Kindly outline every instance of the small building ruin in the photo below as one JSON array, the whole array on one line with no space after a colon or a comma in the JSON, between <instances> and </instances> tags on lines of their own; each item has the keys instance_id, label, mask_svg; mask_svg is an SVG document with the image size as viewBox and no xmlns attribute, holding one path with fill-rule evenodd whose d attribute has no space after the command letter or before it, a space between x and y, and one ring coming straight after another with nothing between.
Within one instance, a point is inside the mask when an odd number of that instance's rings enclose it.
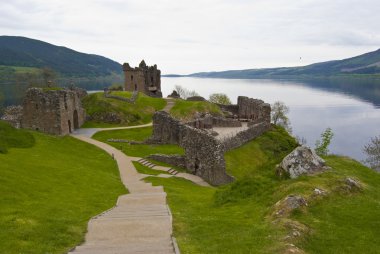
<instances>
[{"instance_id":1,"label":"small building ruin","mask_svg":"<svg viewBox=\"0 0 380 254\"><path fill-rule=\"evenodd\" d=\"M201 177L212 185L220 185L229 183L233 181L233 177L227 174L224 156L225 152L237 148L259 136L270 129L270 105L260 100L251 99L246 97L238 97L238 105L220 106L228 117L224 118L207 115L194 119L193 121L184 123L171 117L167 112L161 111L156 112L153 118L153 133L148 142L164 144L177 144L185 149L185 156L177 156L153 155L154 159L183 166L190 172Z\"/></svg>"},{"instance_id":2,"label":"small building ruin","mask_svg":"<svg viewBox=\"0 0 380 254\"><path fill-rule=\"evenodd\" d=\"M4 115L3 119L9 122L14 126L18 128L23 128L35 130L54 135L66 135L72 133L74 130L79 128L85 122L85 111L81 103L81 98L87 94L84 90L75 88L71 89L45 90L41 88L31 88L27 90L22 106L16 107L12 110L8 110L9 113Z\"/></svg>"},{"instance_id":3,"label":"small building ruin","mask_svg":"<svg viewBox=\"0 0 380 254\"><path fill-rule=\"evenodd\" d=\"M127 63L123 63L123 69L125 77L125 91L138 91L152 97L162 97L161 86L161 70L157 69L157 65L151 66L147 66L144 60L142 60L138 67L133 68Z\"/></svg>"}]
</instances>

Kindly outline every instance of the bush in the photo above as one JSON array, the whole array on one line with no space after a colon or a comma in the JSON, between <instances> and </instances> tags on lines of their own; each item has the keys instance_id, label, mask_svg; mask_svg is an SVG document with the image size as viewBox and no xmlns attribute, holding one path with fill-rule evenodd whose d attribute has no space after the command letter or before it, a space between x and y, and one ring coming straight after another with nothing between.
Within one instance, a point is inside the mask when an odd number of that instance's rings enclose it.
<instances>
[{"instance_id":1,"label":"bush","mask_svg":"<svg viewBox=\"0 0 380 254\"><path fill-rule=\"evenodd\" d=\"M231 105L231 101L229 97L225 94L221 93L215 93L210 95L209 100L210 102L225 105Z\"/></svg>"},{"instance_id":2,"label":"bush","mask_svg":"<svg viewBox=\"0 0 380 254\"><path fill-rule=\"evenodd\" d=\"M315 146L315 150L318 155L322 156L326 156L329 152L328 146L329 146L334 135L331 128L327 128L321 135L321 140L317 140Z\"/></svg>"}]
</instances>

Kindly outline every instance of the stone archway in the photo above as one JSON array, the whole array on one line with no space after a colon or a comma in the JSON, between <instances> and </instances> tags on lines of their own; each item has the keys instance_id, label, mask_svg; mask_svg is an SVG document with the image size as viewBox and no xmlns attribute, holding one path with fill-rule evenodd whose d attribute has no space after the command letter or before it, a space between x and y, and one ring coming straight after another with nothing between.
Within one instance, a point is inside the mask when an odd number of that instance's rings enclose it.
<instances>
[{"instance_id":1,"label":"stone archway","mask_svg":"<svg viewBox=\"0 0 380 254\"><path fill-rule=\"evenodd\" d=\"M74 110L73 117L74 125L74 129L78 129L79 127L78 114L77 110Z\"/></svg>"}]
</instances>

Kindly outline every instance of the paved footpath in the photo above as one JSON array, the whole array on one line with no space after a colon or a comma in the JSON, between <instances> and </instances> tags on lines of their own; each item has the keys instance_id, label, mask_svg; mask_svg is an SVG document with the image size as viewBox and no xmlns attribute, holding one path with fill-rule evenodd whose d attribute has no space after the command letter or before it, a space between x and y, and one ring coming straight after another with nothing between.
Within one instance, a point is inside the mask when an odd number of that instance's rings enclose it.
<instances>
[{"instance_id":1,"label":"paved footpath","mask_svg":"<svg viewBox=\"0 0 380 254\"><path fill-rule=\"evenodd\" d=\"M111 155L117 162L120 173L121 180L130 193L119 197L115 207L91 219L88 224L88 231L85 237L85 242L68 253L83 254L128 254L132 253L145 254L167 254L180 253L174 238L172 236L172 216L169 208L166 202L166 193L161 186L152 186L151 183L147 183L141 180L147 175L139 174L131 162L140 160L142 159L128 156L110 145L91 139L92 135L99 131L106 130L129 129L146 127L152 125L151 123L143 125L136 126L109 128L102 128L80 129L75 131L72 136L83 141L94 145L102 149ZM205 186L210 186L197 176L185 173L179 173L176 177L183 177L197 184ZM163 110L168 111L174 106L174 100L167 98L167 105ZM155 169L168 171L171 168L156 166ZM162 175L163 178L169 175Z\"/></svg>"},{"instance_id":2,"label":"paved footpath","mask_svg":"<svg viewBox=\"0 0 380 254\"><path fill-rule=\"evenodd\" d=\"M84 254L105 254L154 253L159 254L180 253L172 236L172 216L166 202L166 194L161 186L155 186L140 180L146 176L137 172L132 163L135 158L126 156L125 154L111 146L84 136L76 135L72 135L81 140L95 145L104 150L115 158L119 167L121 180L130 193L119 197L115 207L91 219L88 225L88 231L86 235L84 244L77 247L69 253Z\"/></svg>"}]
</instances>

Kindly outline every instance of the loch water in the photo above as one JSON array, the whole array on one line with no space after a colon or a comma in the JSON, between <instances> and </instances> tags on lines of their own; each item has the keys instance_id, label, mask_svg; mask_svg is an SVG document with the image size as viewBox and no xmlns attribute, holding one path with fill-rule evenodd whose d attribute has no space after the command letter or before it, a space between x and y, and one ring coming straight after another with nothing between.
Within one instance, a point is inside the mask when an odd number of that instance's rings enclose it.
<instances>
[{"instance_id":1,"label":"loch water","mask_svg":"<svg viewBox=\"0 0 380 254\"><path fill-rule=\"evenodd\" d=\"M371 137L380 135L380 81L375 79L355 79L339 78L304 80L289 80L247 79L219 79L183 77L179 78L162 78L162 89L165 96L171 93L175 85L179 85L191 90L194 90L206 99L211 93L225 93L230 97L233 103L237 103L237 97L241 95L261 99L271 104L276 101L282 101L290 108L289 117L292 129L293 135L305 138L308 146L314 147L316 140L320 138L320 134L328 127L332 128L334 135L330 148L330 153L349 156L358 160L364 160L363 147L369 142Z\"/></svg>"}]
</instances>

